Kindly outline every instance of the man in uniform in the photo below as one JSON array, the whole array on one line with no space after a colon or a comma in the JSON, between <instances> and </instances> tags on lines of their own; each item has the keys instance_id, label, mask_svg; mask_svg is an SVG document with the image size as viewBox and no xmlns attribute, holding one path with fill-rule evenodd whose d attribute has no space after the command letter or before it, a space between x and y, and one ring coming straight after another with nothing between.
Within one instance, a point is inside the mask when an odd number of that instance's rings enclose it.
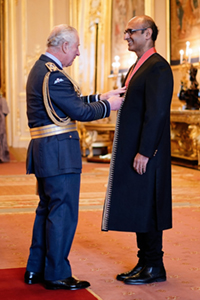
<instances>
[{"instance_id":1,"label":"man in uniform","mask_svg":"<svg viewBox=\"0 0 200 300\"><path fill-rule=\"evenodd\" d=\"M170 106L173 89L173 79L171 69L166 60L157 53L154 47L158 32L157 26L149 16L136 16L128 22L124 34L124 38L128 43L128 49L136 53L138 57L136 64L131 67L125 80L127 90L124 101L119 111L116 127L108 186L104 208L102 230L114 230L132 232L136 232L139 261L132 270L118 275L117 279L127 284L142 284L166 280L166 273L163 263L162 236L163 230L172 228L171 189L171 165L170 142Z\"/></svg>"},{"instance_id":2,"label":"man in uniform","mask_svg":"<svg viewBox=\"0 0 200 300\"><path fill-rule=\"evenodd\" d=\"M29 146L27 156L27 173L34 173L37 179L40 201L36 211L31 247L24 279L28 285L45 281L45 288L50 289L61 289L74 290L88 287L90 282L77 280L72 277L71 268L68 257L78 220L78 205L80 182L80 175L82 166L79 139L75 121L90 121L110 116L110 110L118 110L123 99L118 94L124 92L124 88L99 95L92 95L85 97L80 97L80 90L76 82L62 69L71 65L76 57L80 55L79 50L79 37L75 28L65 25L58 25L52 31L47 42L47 50L34 65L29 75L27 83L27 115L32 139Z\"/></svg>"}]
</instances>

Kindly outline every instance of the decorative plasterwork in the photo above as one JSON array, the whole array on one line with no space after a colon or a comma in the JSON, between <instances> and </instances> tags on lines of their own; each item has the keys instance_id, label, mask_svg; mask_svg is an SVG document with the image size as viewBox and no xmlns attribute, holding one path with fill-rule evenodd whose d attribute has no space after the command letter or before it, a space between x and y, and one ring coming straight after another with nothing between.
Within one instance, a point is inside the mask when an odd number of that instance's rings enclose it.
<instances>
[{"instance_id":1,"label":"decorative plasterwork","mask_svg":"<svg viewBox=\"0 0 200 300\"><path fill-rule=\"evenodd\" d=\"M42 50L40 45L35 45L34 52L32 56L28 55L27 54L24 68L24 73L25 81L26 83L27 77L33 65L38 59L42 53Z\"/></svg>"},{"instance_id":2,"label":"decorative plasterwork","mask_svg":"<svg viewBox=\"0 0 200 300\"><path fill-rule=\"evenodd\" d=\"M155 12L154 11L155 4L155 0L145 0L145 14L148 15L154 19Z\"/></svg>"},{"instance_id":3,"label":"decorative plasterwork","mask_svg":"<svg viewBox=\"0 0 200 300\"><path fill-rule=\"evenodd\" d=\"M90 24L93 23L100 23L101 19L101 8L102 10L101 0L91 0L90 3L89 14Z\"/></svg>"},{"instance_id":4,"label":"decorative plasterwork","mask_svg":"<svg viewBox=\"0 0 200 300\"><path fill-rule=\"evenodd\" d=\"M81 55L79 59L79 78L78 80L81 86L83 94L94 93L95 69L95 60L97 54L97 92L103 92L107 87L107 79L109 74L107 69L110 69L111 31L111 0L83 0L79 2L79 24L78 31L80 35L80 49Z\"/></svg>"}]
</instances>

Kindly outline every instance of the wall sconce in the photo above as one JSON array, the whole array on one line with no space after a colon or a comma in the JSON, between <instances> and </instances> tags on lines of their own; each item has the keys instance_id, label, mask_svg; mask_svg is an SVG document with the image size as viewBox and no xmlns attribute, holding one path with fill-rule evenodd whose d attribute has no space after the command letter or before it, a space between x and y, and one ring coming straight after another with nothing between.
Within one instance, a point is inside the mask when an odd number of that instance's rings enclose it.
<instances>
[{"instance_id":1,"label":"wall sconce","mask_svg":"<svg viewBox=\"0 0 200 300\"><path fill-rule=\"evenodd\" d=\"M119 72L120 62L119 63L120 58L117 54L114 58L114 62L112 64L113 70L113 74L116 75L117 73L117 76Z\"/></svg>"},{"instance_id":2,"label":"wall sconce","mask_svg":"<svg viewBox=\"0 0 200 300\"><path fill-rule=\"evenodd\" d=\"M195 68L191 62L191 58L193 51L190 47L190 42L188 41L187 40L186 45L185 58L184 55L184 50L181 49L179 52L180 54L180 70L182 74L180 91L178 94L179 100L183 101L186 104L181 108L183 109L198 110L200 109L199 91L199 87L198 89L199 84L196 79L196 74L197 76L198 69L200 66L200 48L198 49L199 51L199 61ZM189 87L188 86L188 76L191 83Z\"/></svg>"},{"instance_id":3,"label":"wall sconce","mask_svg":"<svg viewBox=\"0 0 200 300\"><path fill-rule=\"evenodd\" d=\"M185 64L190 63L191 63L191 58L193 51L190 47L190 42L188 41L187 40L186 45L185 58L184 55L184 50L182 49L179 51L180 55L180 64L187 63Z\"/></svg>"},{"instance_id":4,"label":"wall sconce","mask_svg":"<svg viewBox=\"0 0 200 300\"><path fill-rule=\"evenodd\" d=\"M113 88L116 89L118 88L117 81L119 73L120 61L119 63L120 58L117 54L114 58L114 62L112 64L113 72L113 76L114 84Z\"/></svg>"}]
</instances>

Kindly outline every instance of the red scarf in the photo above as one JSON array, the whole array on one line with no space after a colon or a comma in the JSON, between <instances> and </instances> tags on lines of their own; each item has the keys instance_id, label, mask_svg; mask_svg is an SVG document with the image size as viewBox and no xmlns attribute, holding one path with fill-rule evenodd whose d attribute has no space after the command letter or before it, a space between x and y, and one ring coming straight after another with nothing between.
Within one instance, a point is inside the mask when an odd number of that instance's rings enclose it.
<instances>
[{"instance_id":1,"label":"red scarf","mask_svg":"<svg viewBox=\"0 0 200 300\"><path fill-rule=\"evenodd\" d=\"M133 65L133 70L130 71L127 78L125 82L125 86L128 87L129 81L130 81L132 77L135 73L148 58L155 53L156 53L156 49L153 47L151 48L145 52L136 64L135 67Z\"/></svg>"}]
</instances>

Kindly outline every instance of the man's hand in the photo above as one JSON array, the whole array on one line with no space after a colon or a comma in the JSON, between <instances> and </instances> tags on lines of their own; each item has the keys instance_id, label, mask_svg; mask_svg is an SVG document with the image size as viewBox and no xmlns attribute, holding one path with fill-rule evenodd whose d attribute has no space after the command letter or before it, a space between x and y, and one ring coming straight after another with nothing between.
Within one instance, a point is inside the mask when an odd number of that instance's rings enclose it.
<instances>
[{"instance_id":1,"label":"man's hand","mask_svg":"<svg viewBox=\"0 0 200 300\"><path fill-rule=\"evenodd\" d=\"M114 111L119 110L120 107L124 99L123 97L117 96L113 96L111 97L107 100L110 104L111 111L112 110Z\"/></svg>"},{"instance_id":2,"label":"man's hand","mask_svg":"<svg viewBox=\"0 0 200 300\"><path fill-rule=\"evenodd\" d=\"M119 96L120 94L124 94L126 90L126 89L125 85L124 87L118 89L112 90L108 92L104 93L100 95L100 100L107 100L113 96L117 95Z\"/></svg>"},{"instance_id":3,"label":"man's hand","mask_svg":"<svg viewBox=\"0 0 200 300\"><path fill-rule=\"evenodd\" d=\"M133 166L134 170L139 174L141 175L145 173L146 171L147 164L149 160L149 158L138 153L137 153L134 159Z\"/></svg>"}]
</instances>

